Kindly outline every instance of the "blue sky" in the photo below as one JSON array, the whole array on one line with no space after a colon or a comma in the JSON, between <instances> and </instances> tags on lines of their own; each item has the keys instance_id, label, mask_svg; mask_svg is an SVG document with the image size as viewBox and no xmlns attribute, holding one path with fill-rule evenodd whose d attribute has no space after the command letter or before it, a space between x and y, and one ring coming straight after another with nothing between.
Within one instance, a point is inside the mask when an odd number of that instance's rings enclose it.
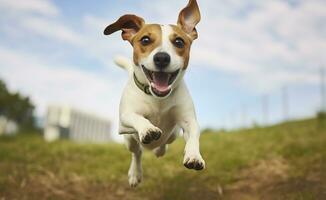
<instances>
[{"instance_id":1,"label":"blue sky","mask_svg":"<svg viewBox=\"0 0 326 200\"><path fill-rule=\"evenodd\" d=\"M326 65L326 0L289 1L273 0L268 1L250 0L237 1L209 0L198 0L202 15L202 20L198 26L199 39L195 41L192 47L190 66L185 78L195 103L201 127L236 127L250 124L254 121L262 123L262 96L267 95L269 104L269 124L283 120L282 109L282 88L286 86L289 98L289 114L291 118L310 116L319 108L320 102L319 87L319 68ZM147 23L175 24L179 12L188 1L162 0L149 1L143 0L101 1L0 0L1 17L0 22L0 78L5 80L11 89L29 95L37 106L37 116L43 116L48 104L65 104L109 118L117 124L118 106L121 92L126 82L127 74L113 64L112 59L116 54L131 57L132 49L128 43L121 40L119 32L107 38L102 34L105 27L123 14L133 13L143 17Z\"/></svg>"}]
</instances>

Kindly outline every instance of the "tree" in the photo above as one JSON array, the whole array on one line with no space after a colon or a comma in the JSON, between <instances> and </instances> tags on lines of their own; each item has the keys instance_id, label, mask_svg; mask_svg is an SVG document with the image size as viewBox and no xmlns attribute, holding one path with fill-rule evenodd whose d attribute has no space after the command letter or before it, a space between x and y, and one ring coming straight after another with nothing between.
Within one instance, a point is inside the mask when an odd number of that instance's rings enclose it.
<instances>
[{"instance_id":1,"label":"tree","mask_svg":"<svg viewBox=\"0 0 326 200\"><path fill-rule=\"evenodd\" d=\"M4 116L9 119L14 121L19 125L20 129L34 129L35 127L34 108L35 108L31 101L28 97L25 97L18 93L11 93L7 88L4 82L0 80L0 115Z\"/></svg>"}]
</instances>

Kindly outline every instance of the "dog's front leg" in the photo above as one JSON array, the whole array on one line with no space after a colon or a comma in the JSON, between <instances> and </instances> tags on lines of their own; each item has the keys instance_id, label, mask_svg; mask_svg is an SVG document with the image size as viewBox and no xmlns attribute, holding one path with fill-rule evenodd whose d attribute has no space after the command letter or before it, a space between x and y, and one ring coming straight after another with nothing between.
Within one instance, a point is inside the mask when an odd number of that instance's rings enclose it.
<instances>
[{"instance_id":1,"label":"dog's front leg","mask_svg":"<svg viewBox=\"0 0 326 200\"><path fill-rule=\"evenodd\" d=\"M189 169L201 170L205 168L205 162L202 157L200 153L199 146L199 140L200 132L198 124L196 120L195 116L194 116L190 118L184 118L181 123L181 126L183 130L184 134L184 138L186 143L184 153L184 158L183 165Z\"/></svg>"},{"instance_id":2,"label":"dog's front leg","mask_svg":"<svg viewBox=\"0 0 326 200\"><path fill-rule=\"evenodd\" d=\"M140 141L144 144L148 144L152 142L153 140L157 140L161 137L162 131L151 123L150 121L141 115L134 113L126 113L122 115L121 116L121 122L123 126L132 128L136 130L138 134L139 138Z\"/></svg>"}]
</instances>

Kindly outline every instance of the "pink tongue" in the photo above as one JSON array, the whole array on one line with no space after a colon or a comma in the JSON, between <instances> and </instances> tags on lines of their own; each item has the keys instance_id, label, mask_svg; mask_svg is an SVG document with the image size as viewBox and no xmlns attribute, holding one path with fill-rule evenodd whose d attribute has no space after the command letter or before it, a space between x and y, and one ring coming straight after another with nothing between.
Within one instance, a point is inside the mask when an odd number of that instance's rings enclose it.
<instances>
[{"instance_id":1,"label":"pink tongue","mask_svg":"<svg viewBox=\"0 0 326 200\"><path fill-rule=\"evenodd\" d=\"M161 92L165 92L169 89L168 86L169 86L168 84L169 80L168 75L167 73L159 72L154 72L153 75L153 81L155 89Z\"/></svg>"}]
</instances>

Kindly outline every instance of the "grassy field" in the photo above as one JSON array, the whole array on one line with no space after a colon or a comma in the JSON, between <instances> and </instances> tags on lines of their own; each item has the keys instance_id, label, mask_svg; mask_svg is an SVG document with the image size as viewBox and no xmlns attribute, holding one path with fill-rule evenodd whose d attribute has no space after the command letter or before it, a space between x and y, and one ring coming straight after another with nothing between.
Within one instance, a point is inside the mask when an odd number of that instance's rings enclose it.
<instances>
[{"instance_id":1,"label":"grassy field","mask_svg":"<svg viewBox=\"0 0 326 200\"><path fill-rule=\"evenodd\" d=\"M316 119L299 121L287 123L271 127L237 131L226 133L203 133L201 139L201 151L207 165L205 170L200 172L187 170L182 164L184 141L180 138L170 146L166 156L158 159L150 151L145 151L143 158L144 179L139 188L129 188L127 180L127 172L130 160L130 155L123 145L117 144L98 145L92 144L77 144L66 141L60 141L49 144L44 142L41 137L35 134L25 134L15 137L0 137L0 200L15 199L108 199L152 200L161 199L165 200L220 199L326 199L326 130L320 127Z\"/></svg>"}]
</instances>

